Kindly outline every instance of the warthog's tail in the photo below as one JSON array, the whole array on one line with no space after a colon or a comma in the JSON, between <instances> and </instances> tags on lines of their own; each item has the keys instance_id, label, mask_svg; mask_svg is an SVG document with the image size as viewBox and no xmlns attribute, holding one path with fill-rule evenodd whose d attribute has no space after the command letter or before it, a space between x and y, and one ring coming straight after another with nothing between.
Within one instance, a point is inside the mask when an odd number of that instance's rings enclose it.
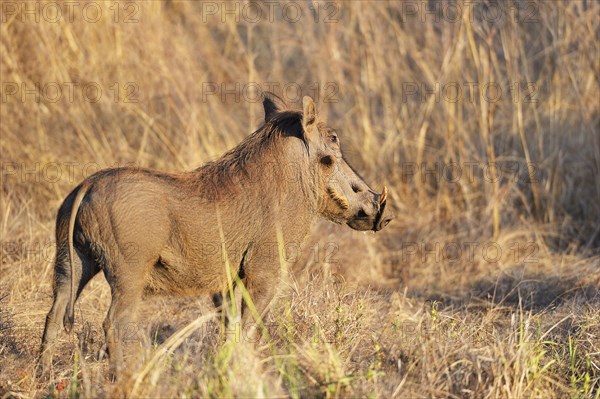
<instances>
[{"instance_id":1,"label":"warthog's tail","mask_svg":"<svg viewBox=\"0 0 600 399\"><path fill-rule=\"evenodd\" d=\"M63 321L64 327L67 332L70 332L74 323L75 303L77 291L76 283L74 275L75 274L73 265L75 254L73 240L74 230L76 218L78 213L79 207L91 184L87 181L84 181L80 187L74 200L71 208L68 231L68 241L70 276L70 295Z\"/></svg>"}]
</instances>

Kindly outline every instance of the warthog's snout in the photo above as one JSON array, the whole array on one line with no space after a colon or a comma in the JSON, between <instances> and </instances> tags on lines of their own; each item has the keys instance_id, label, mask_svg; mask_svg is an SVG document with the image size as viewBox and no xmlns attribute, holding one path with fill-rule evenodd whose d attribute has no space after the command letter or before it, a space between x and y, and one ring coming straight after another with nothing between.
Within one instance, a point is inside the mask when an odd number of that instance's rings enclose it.
<instances>
[{"instance_id":1,"label":"warthog's snout","mask_svg":"<svg viewBox=\"0 0 600 399\"><path fill-rule=\"evenodd\" d=\"M347 222L348 226L356 230L367 230L378 231L384 228L394 217L385 213L387 202L387 189L385 186L380 194L370 190L369 191L369 196L364 206L360 209L356 215Z\"/></svg>"}]
</instances>

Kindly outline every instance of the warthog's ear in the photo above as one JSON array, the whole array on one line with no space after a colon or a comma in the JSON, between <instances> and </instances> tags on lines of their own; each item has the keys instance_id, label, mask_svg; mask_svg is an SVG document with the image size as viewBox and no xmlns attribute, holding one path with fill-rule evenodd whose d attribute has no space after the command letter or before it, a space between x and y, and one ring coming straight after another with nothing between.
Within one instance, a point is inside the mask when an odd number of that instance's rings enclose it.
<instances>
[{"instance_id":1,"label":"warthog's ear","mask_svg":"<svg viewBox=\"0 0 600 399\"><path fill-rule=\"evenodd\" d=\"M317 117L316 110L314 102L312 98L308 96L303 96L303 113L302 124L307 140L314 138L314 134L313 132L317 122Z\"/></svg>"},{"instance_id":2,"label":"warthog's ear","mask_svg":"<svg viewBox=\"0 0 600 399\"><path fill-rule=\"evenodd\" d=\"M271 92L262 92L264 110L265 114L265 122L267 122L277 113L283 110L287 109L287 105L285 103L283 99Z\"/></svg>"}]
</instances>

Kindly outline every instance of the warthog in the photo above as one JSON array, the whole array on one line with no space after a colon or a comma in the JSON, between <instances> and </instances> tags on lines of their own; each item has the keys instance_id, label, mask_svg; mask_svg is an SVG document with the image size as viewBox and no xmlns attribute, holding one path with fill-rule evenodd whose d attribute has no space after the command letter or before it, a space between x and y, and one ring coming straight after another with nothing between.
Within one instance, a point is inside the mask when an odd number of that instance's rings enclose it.
<instances>
[{"instance_id":1,"label":"warthog","mask_svg":"<svg viewBox=\"0 0 600 399\"><path fill-rule=\"evenodd\" d=\"M312 223L319 215L336 223L344 223L356 230L380 230L392 219L385 213L387 189L380 194L373 191L343 159L338 134L319 120L312 98L303 97L303 112L288 110L282 100L271 93L264 93L263 100L265 119L263 126L217 160L186 173L166 173L149 169L128 167L102 170L87 178L68 195L58 211L56 225L56 251L53 304L47 316L42 342L41 364L46 371L50 365L55 340L61 326L70 331L74 322L74 304L82 290L94 275L102 270L111 289L112 300L104 325L112 375L118 375L123 359L122 338L118 327L134 322L137 308L144 294L163 293L190 295L201 293L213 294L217 306L234 281L242 282L255 308L254 314L263 315L274 296L282 269L279 256L266 256L264 249L273 248L272 243L300 243L308 233ZM249 302L243 301L241 308L242 326L251 316ZM220 251L206 251L209 245Z\"/></svg>"}]
</instances>

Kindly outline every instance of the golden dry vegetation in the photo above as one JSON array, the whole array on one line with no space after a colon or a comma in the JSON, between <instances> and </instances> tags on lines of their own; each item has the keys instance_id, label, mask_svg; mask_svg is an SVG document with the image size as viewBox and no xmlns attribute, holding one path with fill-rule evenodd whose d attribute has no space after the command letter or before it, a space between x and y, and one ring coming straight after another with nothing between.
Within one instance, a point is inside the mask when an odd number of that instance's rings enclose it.
<instances>
[{"instance_id":1,"label":"golden dry vegetation","mask_svg":"<svg viewBox=\"0 0 600 399\"><path fill-rule=\"evenodd\" d=\"M96 1L68 5L61 2L2 2L0 32L2 97L0 119L2 174L0 225L2 248L0 271L0 397L315 397L480 398L600 398L600 156L599 69L600 4L594 1L563 1L474 2L380 1L263 3ZM63 334L50 381L39 379L34 374L44 319L52 298L54 216L62 200L81 179L102 167L133 164L167 170L189 170L222 154L261 124L262 110L255 89L274 90L296 108L305 94L318 98L322 115L339 130L347 158L376 189L387 183L396 220L375 236L321 221L294 257L295 264L266 323L267 331L261 343L223 339L208 298L154 298L146 301L139 326L144 338L134 344L127 376L115 383L106 378L107 360L97 358L104 339L101 326L110 300L108 285L100 274L89 284L77 304L74 332Z\"/></svg>"}]
</instances>

